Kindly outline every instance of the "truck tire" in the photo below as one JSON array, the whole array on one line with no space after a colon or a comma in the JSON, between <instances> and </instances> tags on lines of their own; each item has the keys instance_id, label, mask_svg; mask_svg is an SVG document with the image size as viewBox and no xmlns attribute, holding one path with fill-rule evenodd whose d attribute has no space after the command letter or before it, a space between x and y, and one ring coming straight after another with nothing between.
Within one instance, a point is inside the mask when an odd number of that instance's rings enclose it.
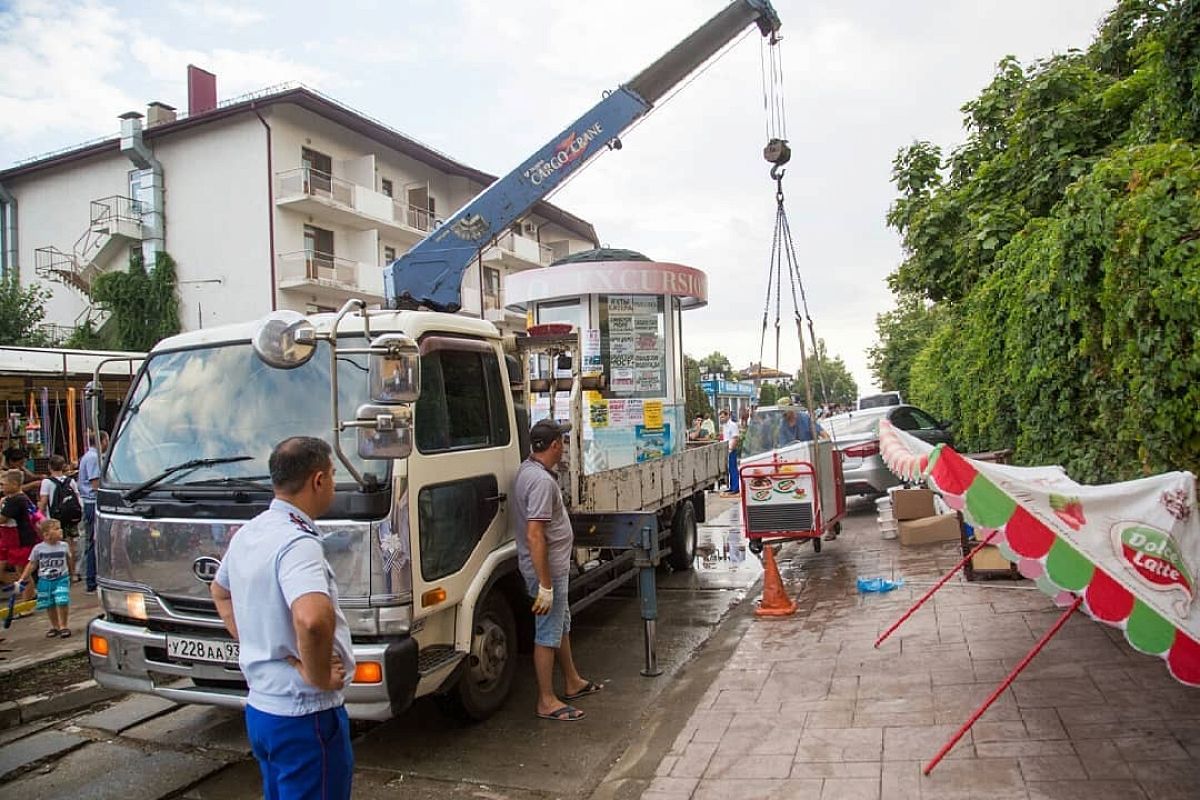
<instances>
[{"instance_id":1,"label":"truck tire","mask_svg":"<svg viewBox=\"0 0 1200 800\"><path fill-rule=\"evenodd\" d=\"M499 589L493 587L484 601L477 607L472 632L471 652L466 657L462 672L454 687L447 693L435 696L442 711L448 715L464 721L481 721L487 719L502 707L510 691L515 671L518 648L517 633L512 609L507 599Z\"/></svg>"},{"instance_id":2,"label":"truck tire","mask_svg":"<svg viewBox=\"0 0 1200 800\"><path fill-rule=\"evenodd\" d=\"M697 540L697 530L695 510L692 501L688 499L680 503L674 516L669 541L671 552L667 559L668 564L674 571L685 571L692 570Z\"/></svg>"}]
</instances>

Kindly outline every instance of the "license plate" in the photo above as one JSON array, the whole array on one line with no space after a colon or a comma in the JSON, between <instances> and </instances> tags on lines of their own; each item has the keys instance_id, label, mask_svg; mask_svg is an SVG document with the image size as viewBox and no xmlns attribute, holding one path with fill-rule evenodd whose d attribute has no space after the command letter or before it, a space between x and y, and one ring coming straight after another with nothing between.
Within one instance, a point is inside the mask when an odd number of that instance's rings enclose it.
<instances>
[{"instance_id":1,"label":"license plate","mask_svg":"<svg viewBox=\"0 0 1200 800\"><path fill-rule=\"evenodd\" d=\"M236 664L239 656L239 643L232 641L213 640L185 637L179 637L167 636L167 648L168 656L172 659Z\"/></svg>"}]
</instances>

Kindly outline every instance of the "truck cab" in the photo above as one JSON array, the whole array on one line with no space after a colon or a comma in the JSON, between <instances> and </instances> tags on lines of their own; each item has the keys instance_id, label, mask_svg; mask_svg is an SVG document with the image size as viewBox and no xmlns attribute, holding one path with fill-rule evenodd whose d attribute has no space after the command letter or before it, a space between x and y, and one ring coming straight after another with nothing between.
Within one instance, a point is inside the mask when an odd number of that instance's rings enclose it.
<instances>
[{"instance_id":1,"label":"truck cab","mask_svg":"<svg viewBox=\"0 0 1200 800\"><path fill-rule=\"evenodd\" d=\"M369 336L402 335L419 353L419 398L394 409L414 424L398 427L410 450L405 458L362 458L357 447L358 428L349 425L333 436L334 400L343 413L370 406L368 335L364 314L317 315L307 320L318 334L310 358L290 369L273 368L256 355L254 341L260 326L248 324L189 333L165 340L149 354L130 392L105 456L97 509L98 572L103 615L89 630L90 655L98 682L110 688L150 692L176 700L240 706L246 689L231 642L209 597L209 585L225 549L241 525L266 508L272 496L266 459L275 443L293 435L322 436L342 452L335 505L319 522L326 554L336 574L360 669L346 693L348 711L357 718L383 719L403 711L413 697L438 691L465 665L468 715L485 715L508 693L515 642L514 604L523 592L507 564L515 551L507 525L505 494L522 457L518 418L500 336L492 324L445 313L371 312ZM482 601L478 619L460 617L467 597ZM150 484L146 484L173 466L204 461Z\"/></svg>"}]
</instances>

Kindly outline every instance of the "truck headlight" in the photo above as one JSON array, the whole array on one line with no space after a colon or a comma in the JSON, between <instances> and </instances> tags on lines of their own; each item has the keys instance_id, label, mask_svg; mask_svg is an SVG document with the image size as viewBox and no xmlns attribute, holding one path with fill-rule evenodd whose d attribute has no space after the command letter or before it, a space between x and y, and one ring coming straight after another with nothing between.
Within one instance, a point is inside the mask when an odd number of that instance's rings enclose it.
<instances>
[{"instance_id":1,"label":"truck headlight","mask_svg":"<svg viewBox=\"0 0 1200 800\"><path fill-rule=\"evenodd\" d=\"M101 603L105 612L142 621L148 618L146 607L146 595L141 592L129 592L104 588L101 592Z\"/></svg>"}]
</instances>

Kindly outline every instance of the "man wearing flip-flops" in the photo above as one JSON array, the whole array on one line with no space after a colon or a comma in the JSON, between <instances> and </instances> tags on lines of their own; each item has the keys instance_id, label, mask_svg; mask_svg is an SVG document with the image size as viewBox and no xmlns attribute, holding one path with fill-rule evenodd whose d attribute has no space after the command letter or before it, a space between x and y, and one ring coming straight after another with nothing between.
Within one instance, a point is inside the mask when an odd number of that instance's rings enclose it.
<instances>
[{"instance_id":1,"label":"man wearing flip-flops","mask_svg":"<svg viewBox=\"0 0 1200 800\"><path fill-rule=\"evenodd\" d=\"M538 691L535 713L539 718L556 721L576 721L584 718L584 712L559 699L553 688L553 669L556 658L564 676L565 700L572 701L600 691L603 687L581 677L573 661L569 637L571 619L568 604L568 581L573 539L573 533L554 471L561 459L565 448L563 437L571 428L570 424L544 419L533 425L530 435L531 454L518 471L513 487L512 532L517 546L520 570L533 600L532 610L535 615L534 661Z\"/></svg>"}]
</instances>

